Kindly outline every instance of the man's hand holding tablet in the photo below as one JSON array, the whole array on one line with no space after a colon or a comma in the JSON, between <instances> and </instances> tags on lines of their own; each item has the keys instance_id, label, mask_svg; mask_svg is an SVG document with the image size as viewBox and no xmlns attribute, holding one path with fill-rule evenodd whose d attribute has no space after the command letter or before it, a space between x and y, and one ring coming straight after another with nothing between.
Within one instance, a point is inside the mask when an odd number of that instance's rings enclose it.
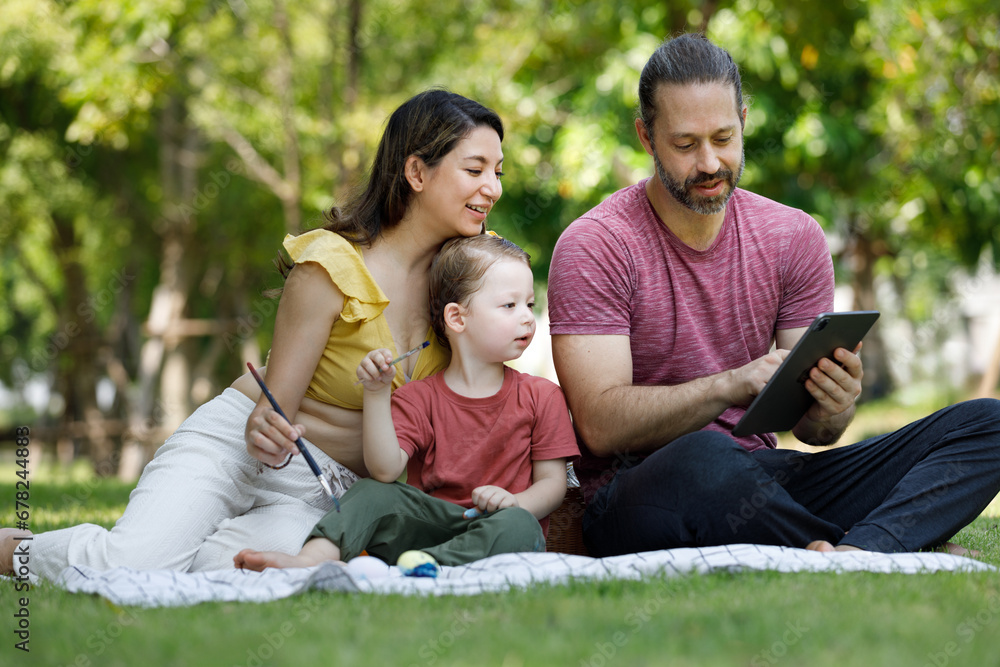
<instances>
[{"instance_id":1,"label":"man's hand holding tablet","mask_svg":"<svg viewBox=\"0 0 1000 667\"><path fill-rule=\"evenodd\" d=\"M818 316L799 340L760 393L749 406L743 417L733 430L733 435L741 436L792 429L815 401L803 385L810 370L824 357L832 359L834 352L838 347L853 351L879 317L878 311L855 311L836 313L825 313Z\"/></svg>"}]
</instances>

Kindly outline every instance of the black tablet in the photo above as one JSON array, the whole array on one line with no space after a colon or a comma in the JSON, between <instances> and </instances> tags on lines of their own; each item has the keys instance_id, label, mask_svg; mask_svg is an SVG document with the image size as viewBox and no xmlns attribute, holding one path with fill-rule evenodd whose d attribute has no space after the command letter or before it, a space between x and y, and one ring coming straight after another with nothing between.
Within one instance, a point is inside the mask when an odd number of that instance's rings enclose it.
<instances>
[{"instance_id":1,"label":"black tablet","mask_svg":"<svg viewBox=\"0 0 1000 667\"><path fill-rule=\"evenodd\" d=\"M789 430L795 426L815 400L803 386L809 372L823 357L833 358L833 353L837 348L854 349L879 317L879 311L855 311L851 312L825 313L818 316L799 340L760 393L752 402L742 418L733 430L733 435L740 436Z\"/></svg>"}]
</instances>

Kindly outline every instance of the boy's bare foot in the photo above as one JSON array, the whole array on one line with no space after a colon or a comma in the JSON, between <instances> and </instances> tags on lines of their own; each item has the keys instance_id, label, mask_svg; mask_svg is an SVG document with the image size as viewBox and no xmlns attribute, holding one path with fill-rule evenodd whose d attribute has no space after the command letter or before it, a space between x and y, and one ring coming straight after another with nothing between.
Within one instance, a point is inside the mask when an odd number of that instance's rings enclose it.
<instances>
[{"instance_id":1,"label":"boy's bare foot","mask_svg":"<svg viewBox=\"0 0 1000 667\"><path fill-rule=\"evenodd\" d=\"M860 548L849 545L839 545L835 547L828 541L820 540L816 540L807 545L806 549L814 551L828 553L850 551L863 551Z\"/></svg>"},{"instance_id":2,"label":"boy's bare foot","mask_svg":"<svg viewBox=\"0 0 1000 667\"><path fill-rule=\"evenodd\" d=\"M298 555L292 555L275 551L258 551L250 549L245 549L239 552L234 558L234 564L236 568L262 571L267 568L275 568L282 569L286 568L309 567L328 561L339 562L343 564L339 547L332 542L322 537L313 537L306 542Z\"/></svg>"},{"instance_id":3,"label":"boy's bare foot","mask_svg":"<svg viewBox=\"0 0 1000 667\"><path fill-rule=\"evenodd\" d=\"M29 537L33 534L28 530L12 528L0 528L0 575L6 575L14 572L14 553L24 537Z\"/></svg>"},{"instance_id":4,"label":"boy's bare foot","mask_svg":"<svg viewBox=\"0 0 1000 667\"><path fill-rule=\"evenodd\" d=\"M250 549L244 549L234 556L234 564L236 568L247 569L260 572L267 568L274 568L281 569L316 566L321 561L304 554L292 555L275 551L257 551Z\"/></svg>"}]
</instances>

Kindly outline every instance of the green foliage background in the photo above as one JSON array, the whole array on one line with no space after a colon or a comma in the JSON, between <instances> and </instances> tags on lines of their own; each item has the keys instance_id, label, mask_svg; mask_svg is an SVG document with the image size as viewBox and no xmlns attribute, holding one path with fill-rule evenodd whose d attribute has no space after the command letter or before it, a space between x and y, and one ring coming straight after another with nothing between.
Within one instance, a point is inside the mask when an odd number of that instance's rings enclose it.
<instances>
[{"instance_id":1,"label":"green foliage background","mask_svg":"<svg viewBox=\"0 0 1000 667\"><path fill-rule=\"evenodd\" d=\"M703 29L741 64L750 105L744 187L803 209L821 221L833 240L839 281L853 286L857 306L876 307L873 284L889 277L909 320L926 322L950 295L953 269L1000 258L997 193L1000 189L1000 17L989 0L858 1L710 0L595 2L579 0L299 0L78 0L3 0L0 36L0 379L16 396L0 424L122 422L93 453L106 457L125 440L156 440L143 426L168 425L239 375L243 360L268 348L275 306L261 292L281 282L271 264L284 234L320 225L322 213L360 183L386 117L401 101L430 86L444 86L496 108L507 124L505 192L490 223L529 250L543 283L552 246L564 226L612 192L650 174L650 163L635 138L633 120L639 70L664 36ZM21 396L26 385L42 377L61 397L39 415ZM94 388L100 381L116 387L114 402L98 402ZM884 372L875 393L891 388Z\"/></svg>"}]
</instances>

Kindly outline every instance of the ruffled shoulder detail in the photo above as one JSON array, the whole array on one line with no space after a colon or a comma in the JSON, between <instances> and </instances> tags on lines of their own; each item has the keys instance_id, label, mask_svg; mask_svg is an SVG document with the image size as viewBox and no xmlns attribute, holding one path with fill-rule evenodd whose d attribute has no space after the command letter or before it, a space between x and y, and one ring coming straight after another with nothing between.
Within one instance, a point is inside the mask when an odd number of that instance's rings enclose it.
<instances>
[{"instance_id":1,"label":"ruffled shoulder detail","mask_svg":"<svg viewBox=\"0 0 1000 667\"><path fill-rule=\"evenodd\" d=\"M376 283L365 265L359 248L338 234L324 229L316 229L296 236L288 234L282 244L295 263L314 262L326 269L336 287L345 295L345 303L340 318L347 322L372 320L380 314L390 302Z\"/></svg>"}]
</instances>

